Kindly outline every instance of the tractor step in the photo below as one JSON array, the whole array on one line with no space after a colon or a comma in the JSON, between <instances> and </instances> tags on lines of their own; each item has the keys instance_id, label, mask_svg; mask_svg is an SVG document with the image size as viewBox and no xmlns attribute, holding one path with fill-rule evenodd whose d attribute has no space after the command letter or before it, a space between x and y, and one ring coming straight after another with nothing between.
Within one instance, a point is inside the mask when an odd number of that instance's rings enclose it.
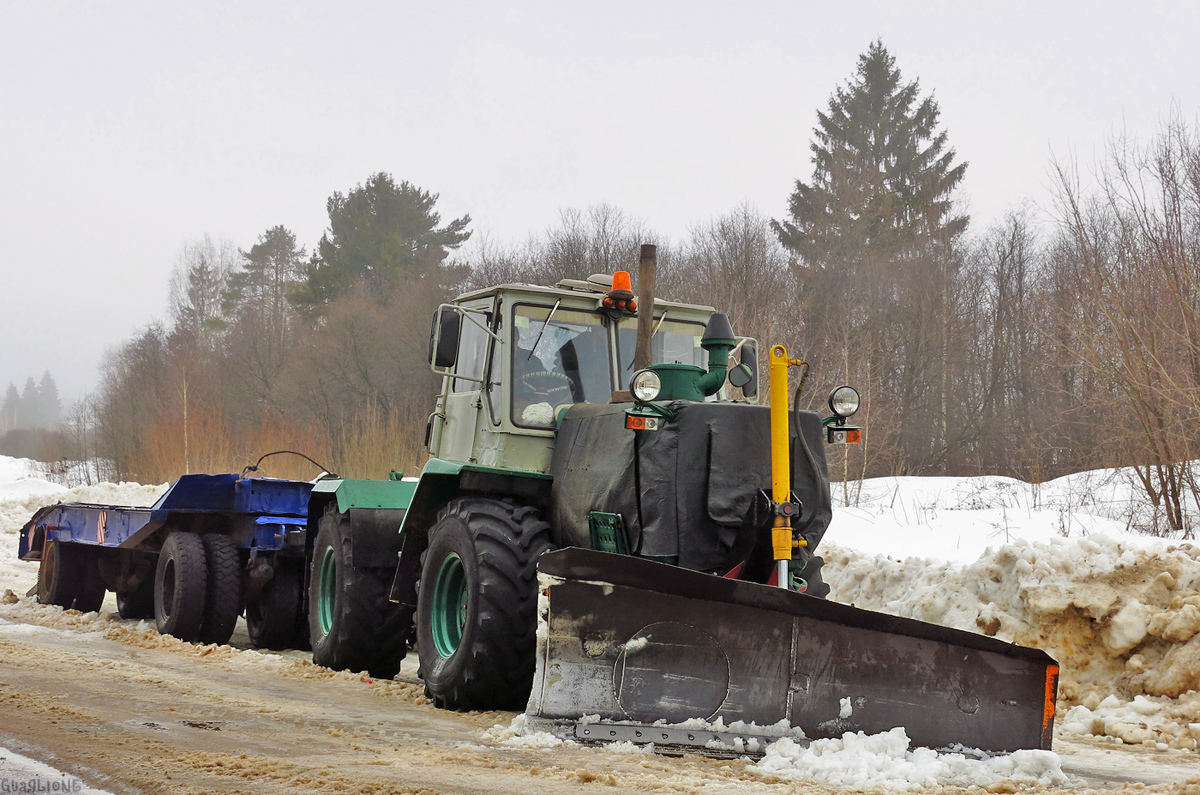
<instances>
[{"instance_id":1,"label":"tractor step","mask_svg":"<svg viewBox=\"0 0 1200 795\"><path fill-rule=\"evenodd\" d=\"M1045 653L985 636L865 610L767 586L717 577L627 556L570 548L542 555L538 565L541 589L536 672L527 710L528 716L592 733L584 739L647 742L627 736L629 731L664 730L671 724L701 722L721 728L794 726L810 738L840 737L844 732L880 733L902 726L913 744L937 749L957 745L992 752L1050 748L1059 666Z\"/></svg>"}]
</instances>

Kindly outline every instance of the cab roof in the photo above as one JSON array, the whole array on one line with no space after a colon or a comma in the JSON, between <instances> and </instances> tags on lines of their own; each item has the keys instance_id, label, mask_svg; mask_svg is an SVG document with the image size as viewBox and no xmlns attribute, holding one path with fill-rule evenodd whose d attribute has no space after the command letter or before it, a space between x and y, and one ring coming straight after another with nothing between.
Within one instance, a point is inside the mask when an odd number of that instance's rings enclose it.
<instances>
[{"instance_id":1,"label":"cab roof","mask_svg":"<svg viewBox=\"0 0 1200 795\"><path fill-rule=\"evenodd\" d=\"M594 274L585 281L568 279L560 280L554 287L524 283L506 283L463 293L454 299L454 303L462 303L481 298L489 297L502 292L519 292L557 298L597 299L611 290L612 276L605 274ZM715 307L664 300L656 297L654 301L655 308L674 308L712 314L716 311Z\"/></svg>"}]
</instances>

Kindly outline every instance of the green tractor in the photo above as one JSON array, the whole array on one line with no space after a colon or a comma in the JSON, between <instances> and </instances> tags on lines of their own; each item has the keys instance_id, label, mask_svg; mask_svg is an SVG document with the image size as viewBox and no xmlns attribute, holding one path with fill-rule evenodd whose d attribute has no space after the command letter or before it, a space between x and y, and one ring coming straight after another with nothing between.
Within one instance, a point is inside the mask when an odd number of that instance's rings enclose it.
<instances>
[{"instance_id":1,"label":"green tractor","mask_svg":"<svg viewBox=\"0 0 1200 795\"><path fill-rule=\"evenodd\" d=\"M727 318L710 307L654 299L654 246L644 246L636 297L628 272L560 282L552 287L512 283L469 293L437 308L429 340L429 362L444 384L425 431L430 458L418 478L318 481L309 512L308 622L315 663L391 677L414 642L427 696L447 709L518 709L584 740L595 738L595 718L624 728L690 720L792 724L816 735L910 724L917 705L941 699L911 694L913 684L948 675L989 710L947 723L940 701L918 743L965 742L1000 750L1043 744L1044 654L989 676L995 655L1011 662L1009 646L983 637L985 648L939 665L963 649L962 633L828 603L817 548L833 516L824 445L859 442L861 429L847 423L858 407L858 394L844 385L832 391L828 417L787 405L788 353L779 345L768 350L772 406L759 406L760 353L756 340L736 336ZM796 639L829 625L841 655L813 672L800 669L805 653ZM1037 678L1036 732L969 728L1002 724L1030 705L1030 677ZM841 698L857 693L865 706L847 718ZM715 737L693 734L658 741L702 745ZM867 658L845 653L845 644L870 642Z\"/></svg>"}]
</instances>

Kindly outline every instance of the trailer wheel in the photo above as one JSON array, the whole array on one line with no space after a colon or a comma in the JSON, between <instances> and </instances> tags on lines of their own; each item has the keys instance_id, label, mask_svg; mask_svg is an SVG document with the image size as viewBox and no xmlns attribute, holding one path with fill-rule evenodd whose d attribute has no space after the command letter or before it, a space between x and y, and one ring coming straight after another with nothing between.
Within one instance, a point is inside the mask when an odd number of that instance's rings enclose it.
<instances>
[{"instance_id":1,"label":"trailer wheel","mask_svg":"<svg viewBox=\"0 0 1200 795\"><path fill-rule=\"evenodd\" d=\"M194 641L198 638L205 614L207 582L207 558L202 540L198 535L175 530L168 536L160 551L155 577L154 602L156 625L159 633L171 635L185 641Z\"/></svg>"},{"instance_id":2,"label":"trailer wheel","mask_svg":"<svg viewBox=\"0 0 1200 795\"><path fill-rule=\"evenodd\" d=\"M309 631L315 663L338 670L365 671L376 678L391 678L396 675L407 652L407 639L412 613L389 601L389 591L394 569L352 566L350 517L331 504L322 517L314 546L309 593Z\"/></svg>"},{"instance_id":3,"label":"trailer wheel","mask_svg":"<svg viewBox=\"0 0 1200 795\"><path fill-rule=\"evenodd\" d=\"M76 568L79 579L73 607L83 613L98 612L102 606L107 590L99 569L99 551L94 548L80 548L72 550L76 561Z\"/></svg>"},{"instance_id":4,"label":"trailer wheel","mask_svg":"<svg viewBox=\"0 0 1200 795\"><path fill-rule=\"evenodd\" d=\"M247 627L252 647L278 650L293 647L293 638L301 604L302 572L300 566L278 560L271 579L264 586L257 598L247 604L246 609Z\"/></svg>"},{"instance_id":5,"label":"trailer wheel","mask_svg":"<svg viewBox=\"0 0 1200 795\"><path fill-rule=\"evenodd\" d=\"M458 709L520 709L527 700L534 672L537 592L536 561L542 553L552 548L549 526L534 508L509 500L469 497L452 500L441 512L431 531L418 587L417 637L421 671L427 694L439 708Z\"/></svg>"},{"instance_id":6,"label":"trailer wheel","mask_svg":"<svg viewBox=\"0 0 1200 795\"><path fill-rule=\"evenodd\" d=\"M234 631L241 609L243 586L242 563L238 548L231 536L215 533L207 533L202 538L207 561L207 582L204 615L198 638L201 643L226 644Z\"/></svg>"},{"instance_id":7,"label":"trailer wheel","mask_svg":"<svg viewBox=\"0 0 1200 795\"><path fill-rule=\"evenodd\" d=\"M116 592L116 602L119 615L125 619L145 619L154 617L154 578L147 578L134 591Z\"/></svg>"},{"instance_id":8,"label":"trailer wheel","mask_svg":"<svg viewBox=\"0 0 1200 795\"><path fill-rule=\"evenodd\" d=\"M37 588L37 600L40 604L57 605L67 610L73 606L78 591L79 573L75 557L71 548L58 541L49 540L44 543L39 569Z\"/></svg>"}]
</instances>

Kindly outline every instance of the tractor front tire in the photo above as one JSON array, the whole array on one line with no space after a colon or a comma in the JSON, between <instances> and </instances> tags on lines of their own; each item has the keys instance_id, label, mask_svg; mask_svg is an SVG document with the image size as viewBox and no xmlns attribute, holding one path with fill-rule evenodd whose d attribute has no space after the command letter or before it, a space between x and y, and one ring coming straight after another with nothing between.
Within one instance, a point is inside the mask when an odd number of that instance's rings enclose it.
<instances>
[{"instance_id":1,"label":"tractor front tire","mask_svg":"<svg viewBox=\"0 0 1200 795\"><path fill-rule=\"evenodd\" d=\"M553 548L549 526L535 509L506 498L462 497L449 502L430 531L418 587L417 632L420 669L427 695L438 707L457 710L521 709L526 703L534 675L537 591L536 561L541 554Z\"/></svg>"},{"instance_id":2,"label":"tractor front tire","mask_svg":"<svg viewBox=\"0 0 1200 795\"><path fill-rule=\"evenodd\" d=\"M207 581L204 614L197 640L205 644L226 644L232 635L242 608L243 581L241 556L237 545L230 536L216 533L207 533L202 538L207 564Z\"/></svg>"},{"instance_id":3,"label":"tractor front tire","mask_svg":"<svg viewBox=\"0 0 1200 795\"><path fill-rule=\"evenodd\" d=\"M198 639L205 615L208 569L206 552L200 536L176 530L169 534L160 551L155 575L154 602L156 625L159 632L190 642Z\"/></svg>"},{"instance_id":4,"label":"tractor front tire","mask_svg":"<svg viewBox=\"0 0 1200 795\"><path fill-rule=\"evenodd\" d=\"M246 605L246 617L248 634L253 647L277 650L293 647L293 637L301 606L302 572L301 566L277 559L272 578L265 584L257 597Z\"/></svg>"},{"instance_id":5,"label":"tractor front tire","mask_svg":"<svg viewBox=\"0 0 1200 795\"><path fill-rule=\"evenodd\" d=\"M396 675L407 652L407 639L411 623L410 611L389 601L389 590L395 568L352 566L351 529L349 516L330 506L322 517L314 544L309 592L308 618L314 663L338 670L365 671L375 678L391 678Z\"/></svg>"}]
</instances>

